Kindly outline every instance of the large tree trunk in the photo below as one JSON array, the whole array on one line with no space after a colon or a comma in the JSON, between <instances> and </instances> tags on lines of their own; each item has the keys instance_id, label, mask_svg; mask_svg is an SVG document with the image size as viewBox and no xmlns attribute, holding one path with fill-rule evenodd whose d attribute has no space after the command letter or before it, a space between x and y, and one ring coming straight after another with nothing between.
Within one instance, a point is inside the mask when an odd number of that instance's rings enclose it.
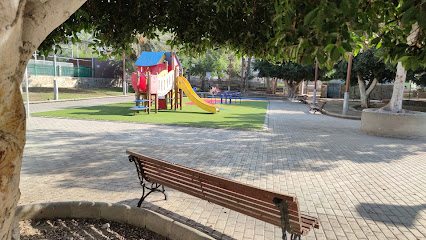
<instances>
[{"instance_id":1,"label":"large tree trunk","mask_svg":"<svg viewBox=\"0 0 426 240\"><path fill-rule=\"evenodd\" d=\"M245 80L246 78L245 83L244 91L247 92L248 90L248 85L250 72L251 62L251 57L247 57L247 66Z\"/></svg>"},{"instance_id":2,"label":"large tree trunk","mask_svg":"<svg viewBox=\"0 0 426 240\"><path fill-rule=\"evenodd\" d=\"M266 77L267 87L266 93L269 94L271 93L271 82L270 77Z\"/></svg>"},{"instance_id":3,"label":"large tree trunk","mask_svg":"<svg viewBox=\"0 0 426 240\"><path fill-rule=\"evenodd\" d=\"M271 94L275 94L276 92L275 86L276 84L275 85L276 79L277 78L272 78L271 83Z\"/></svg>"},{"instance_id":4,"label":"large tree trunk","mask_svg":"<svg viewBox=\"0 0 426 240\"><path fill-rule=\"evenodd\" d=\"M203 91L204 93L205 89L205 81L203 76L201 79L201 91Z\"/></svg>"},{"instance_id":5,"label":"large tree trunk","mask_svg":"<svg viewBox=\"0 0 426 240\"><path fill-rule=\"evenodd\" d=\"M394 83L392 96L390 101L385 107L381 108L381 110L390 111L396 113L401 112L402 110L402 106L403 94L404 90L407 71L406 71L401 62L398 62L397 67L397 71Z\"/></svg>"},{"instance_id":6,"label":"large tree trunk","mask_svg":"<svg viewBox=\"0 0 426 240\"><path fill-rule=\"evenodd\" d=\"M244 85L244 71L245 59L243 56L242 58L241 62L242 60L241 75L240 90L240 92L243 92L244 87L243 83Z\"/></svg>"},{"instance_id":7,"label":"large tree trunk","mask_svg":"<svg viewBox=\"0 0 426 240\"><path fill-rule=\"evenodd\" d=\"M299 92L299 88L303 81L296 82L292 80L288 81L289 80L285 80L286 85L288 90L288 98L292 98L293 96Z\"/></svg>"},{"instance_id":8,"label":"large tree trunk","mask_svg":"<svg viewBox=\"0 0 426 240\"><path fill-rule=\"evenodd\" d=\"M397 71L394 83L393 92L390 102L384 107L379 110L386 111L390 111L396 113L402 112L402 107L403 95L405 84L407 71L406 71L401 62L398 62L397 67ZM415 43L419 35L420 31L420 27L419 27L417 22L412 25L412 28L410 34L407 39L407 43L410 45L413 43Z\"/></svg>"},{"instance_id":9,"label":"large tree trunk","mask_svg":"<svg viewBox=\"0 0 426 240\"><path fill-rule=\"evenodd\" d=\"M274 78L273 87L273 94L276 94L278 81L279 79L278 78Z\"/></svg>"},{"instance_id":10,"label":"large tree trunk","mask_svg":"<svg viewBox=\"0 0 426 240\"><path fill-rule=\"evenodd\" d=\"M364 80L360 74L357 74L358 84L360 92L360 95L361 107L366 108L370 107L369 106L369 98L371 93L377 84L378 80L379 79L375 78L370 82L366 88L366 86Z\"/></svg>"},{"instance_id":11,"label":"large tree trunk","mask_svg":"<svg viewBox=\"0 0 426 240\"><path fill-rule=\"evenodd\" d=\"M287 96L288 98L289 94L288 85L288 80L284 80L286 79L282 80L284 81L283 92L283 97Z\"/></svg>"},{"instance_id":12,"label":"large tree trunk","mask_svg":"<svg viewBox=\"0 0 426 240\"><path fill-rule=\"evenodd\" d=\"M0 239L10 239L15 215L16 206L20 198L19 184L26 129L25 116L25 110L20 90L20 85L22 81L26 66L32 54L51 31L62 23L83 4L84 0L52 0L48 1L32 0L7 0L0 3L0 204Z\"/></svg>"}]
</instances>

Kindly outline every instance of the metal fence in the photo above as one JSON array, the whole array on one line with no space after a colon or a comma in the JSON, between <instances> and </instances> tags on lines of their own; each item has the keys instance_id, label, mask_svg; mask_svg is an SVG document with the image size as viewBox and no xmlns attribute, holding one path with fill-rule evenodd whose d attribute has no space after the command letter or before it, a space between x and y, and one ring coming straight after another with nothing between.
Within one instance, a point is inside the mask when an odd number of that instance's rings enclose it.
<instances>
[{"instance_id":1,"label":"metal fence","mask_svg":"<svg viewBox=\"0 0 426 240\"><path fill-rule=\"evenodd\" d=\"M58 76L79 77L92 77L93 75L93 69L88 67L74 67L60 66L56 66L56 75ZM31 64L31 63L27 65L28 74L33 75L55 76L54 70L54 66L50 65L40 64Z\"/></svg>"}]
</instances>

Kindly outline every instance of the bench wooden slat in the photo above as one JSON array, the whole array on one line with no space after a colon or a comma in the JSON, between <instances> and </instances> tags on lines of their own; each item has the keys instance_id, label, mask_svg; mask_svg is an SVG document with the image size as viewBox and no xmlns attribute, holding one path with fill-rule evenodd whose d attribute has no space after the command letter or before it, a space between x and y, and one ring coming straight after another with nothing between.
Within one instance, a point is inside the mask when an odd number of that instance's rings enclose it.
<instances>
[{"instance_id":1,"label":"bench wooden slat","mask_svg":"<svg viewBox=\"0 0 426 240\"><path fill-rule=\"evenodd\" d=\"M144 171L152 181L171 187L191 195L194 195L199 198L204 199L228 208L234 210L241 212L245 214L262 220L277 226L281 226L280 212L275 208L272 216L269 211L261 211L257 209L258 205L245 201L240 201L238 204L238 200L220 192L215 191L209 192L206 184L201 188L200 182L198 179L190 178L189 177L176 174L163 168L159 170L158 165L149 163L150 168L146 168ZM300 218L297 211L289 211L290 224L295 231L302 233L301 227ZM231 200L226 199L228 196ZM220 199L216 196L221 196Z\"/></svg>"},{"instance_id":2,"label":"bench wooden slat","mask_svg":"<svg viewBox=\"0 0 426 240\"><path fill-rule=\"evenodd\" d=\"M214 197L217 195L231 200L235 202L230 202L230 204L238 204L243 206L241 207L249 207L253 211L258 211L258 215L269 213L275 214L278 219L280 218L280 213L278 209L270 202L258 202L261 204L269 205L273 208L267 209L260 205L254 204L251 201L255 199L248 198L249 201L243 201L247 199L241 199L235 198L235 194L228 195L224 194L224 191L220 192L215 186L210 186L202 179L197 179L189 177L189 175L184 176L175 174L177 172L169 169L162 168L161 171L155 171L159 166L154 164L148 163L147 165L151 167L144 171L148 177L152 174L157 177L161 176L163 178L167 179L172 178L173 181L178 182L184 185L189 185L194 188L199 188L207 192L212 192ZM290 210L289 215L290 220L292 220L296 222L300 222L300 218L298 210L294 211ZM292 226L295 227L300 228L300 226ZM290 204L289 208L292 208ZM294 204L295 203L289 203Z\"/></svg>"},{"instance_id":3,"label":"bench wooden slat","mask_svg":"<svg viewBox=\"0 0 426 240\"><path fill-rule=\"evenodd\" d=\"M279 211L271 212L259 209L260 205L251 204L250 202L242 201L238 201L238 199L232 197L217 191L205 191L198 189L196 184L192 183L187 183L178 179L158 175L151 178L155 179L158 183L160 181L166 183L163 185L168 186L170 182L182 187L189 187L188 191L195 192L206 198L212 198L220 196L219 202L226 202L229 204L234 205L240 208L242 207L254 212L257 215L266 215L272 218L276 218L278 223L280 219L280 215ZM299 222L299 217L296 215L289 214L290 220L297 222Z\"/></svg>"},{"instance_id":4,"label":"bench wooden slat","mask_svg":"<svg viewBox=\"0 0 426 240\"><path fill-rule=\"evenodd\" d=\"M306 214L301 214L302 221L311 224L314 228L319 229L319 225L318 218L315 218L310 216L304 215Z\"/></svg>"},{"instance_id":5,"label":"bench wooden slat","mask_svg":"<svg viewBox=\"0 0 426 240\"><path fill-rule=\"evenodd\" d=\"M270 223L274 225L280 226L280 219L278 218L272 218L266 215L260 215L246 208L241 208L229 203L225 201L220 201L216 198L214 198L201 192L192 191L185 186L169 181L159 178L154 177L155 181L160 184L164 184L165 185L180 191L197 197L208 201L225 207L242 213L249 216L254 217L263 221Z\"/></svg>"},{"instance_id":6,"label":"bench wooden slat","mask_svg":"<svg viewBox=\"0 0 426 240\"><path fill-rule=\"evenodd\" d=\"M263 201L253 198L247 197L237 192L231 191L226 189L222 189L214 184L215 183L204 179L197 179L196 179L192 176L185 174L180 175L179 172L176 171L172 169L167 169L164 171L167 171L167 176L172 176L187 181L192 181L197 184L201 187L202 186L204 188L211 189L214 191L223 192L239 199L252 202L254 205L255 203L257 208L258 207L262 208L264 211L268 211L272 213L280 214L279 210L276 207L273 202L267 202ZM155 168L155 165L151 165L151 163L146 164L148 165ZM297 212L295 212L294 216L298 216ZM202 180L202 184L200 185L200 180Z\"/></svg>"},{"instance_id":7,"label":"bench wooden slat","mask_svg":"<svg viewBox=\"0 0 426 240\"><path fill-rule=\"evenodd\" d=\"M134 161L138 171L139 178L143 187L147 186L145 185L144 180L161 185L154 185L170 187L182 192L208 201L255 218L278 226L286 228L288 232L295 234L306 235L313 228L319 228L318 218L313 217L300 213L298 202L296 197L282 194L262 189L207 173L150 157L130 151L125 152L134 157L129 157L130 161ZM284 216L288 216L290 226L285 227L281 221L282 213L279 209L286 212ZM275 202L277 198L284 202ZM143 195L138 205L144 200ZM278 208L274 205L279 204Z\"/></svg>"},{"instance_id":8,"label":"bench wooden slat","mask_svg":"<svg viewBox=\"0 0 426 240\"><path fill-rule=\"evenodd\" d=\"M234 192L236 196L244 198L247 200L252 201L256 201L260 204L266 204L269 208L270 206L271 210L279 212L279 211L270 199L267 201L257 198L248 197L237 191L233 189L232 190L224 189L220 187L221 185L207 179L197 177L197 175L183 174L179 174L181 173L174 169L170 167L168 167L164 168L163 166L159 165L157 165L154 163L146 161L143 161L143 163L155 169L161 167L162 171L166 171L170 172L167 174L173 175L173 173L177 174L178 177L186 177L192 179L197 179L197 183L199 182L198 181L202 180L203 184L210 184L216 187L229 192ZM288 204L290 209L295 211L295 216L298 216L299 209L297 208L297 204L292 204L295 202L289 202ZM158 175L158 172L154 173Z\"/></svg>"},{"instance_id":9,"label":"bench wooden slat","mask_svg":"<svg viewBox=\"0 0 426 240\"><path fill-rule=\"evenodd\" d=\"M245 195L260 199L267 201L275 198L279 198L285 200L289 202L295 202L295 197L271 192L252 186L248 185L228 179L227 179L207 173L181 166L176 164L172 164L158 159L153 158L140 154L129 151L126 151L126 153L137 157L148 162L156 163L161 166L174 168L186 173L190 174L194 174L195 177L202 177L208 180L218 182L224 188L229 190L232 189L240 189ZM253 191L254 188L256 192Z\"/></svg>"}]
</instances>

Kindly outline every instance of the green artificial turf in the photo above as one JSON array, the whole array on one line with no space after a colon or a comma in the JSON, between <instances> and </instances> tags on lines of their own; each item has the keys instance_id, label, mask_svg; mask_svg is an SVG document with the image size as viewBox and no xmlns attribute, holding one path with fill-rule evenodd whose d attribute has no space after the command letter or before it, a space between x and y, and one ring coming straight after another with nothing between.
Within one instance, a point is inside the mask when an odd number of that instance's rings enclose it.
<instances>
[{"instance_id":1,"label":"green artificial turf","mask_svg":"<svg viewBox=\"0 0 426 240\"><path fill-rule=\"evenodd\" d=\"M265 101L244 101L240 104L218 104L222 110L219 113L213 114L206 112L194 105L184 104L190 101L186 98L184 98L183 110L160 110L156 115L154 111L149 115L142 111L134 116L134 111L128 109L136 104L132 102L97 106L62 110L48 112L36 113L31 115L44 116L75 118L92 119L118 121L139 122L162 124L178 124L183 125L222 128L240 129L257 130L262 129L264 122L268 103Z\"/></svg>"}]
</instances>

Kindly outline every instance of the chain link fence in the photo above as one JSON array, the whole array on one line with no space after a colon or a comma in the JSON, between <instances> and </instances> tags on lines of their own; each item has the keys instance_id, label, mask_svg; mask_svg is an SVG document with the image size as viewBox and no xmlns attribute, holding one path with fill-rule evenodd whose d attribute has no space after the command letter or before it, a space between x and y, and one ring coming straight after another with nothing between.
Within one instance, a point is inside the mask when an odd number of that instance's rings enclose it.
<instances>
[{"instance_id":1,"label":"chain link fence","mask_svg":"<svg viewBox=\"0 0 426 240\"><path fill-rule=\"evenodd\" d=\"M93 72L92 68L79 66L81 67L56 66L56 72L57 76L79 77L91 77L93 76ZM28 73L31 75L37 76L38 75L49 76L53 76L55 75L54 66L45 64L38 64L30 63L27 65Z\"/></svg>"}]
</instances>

